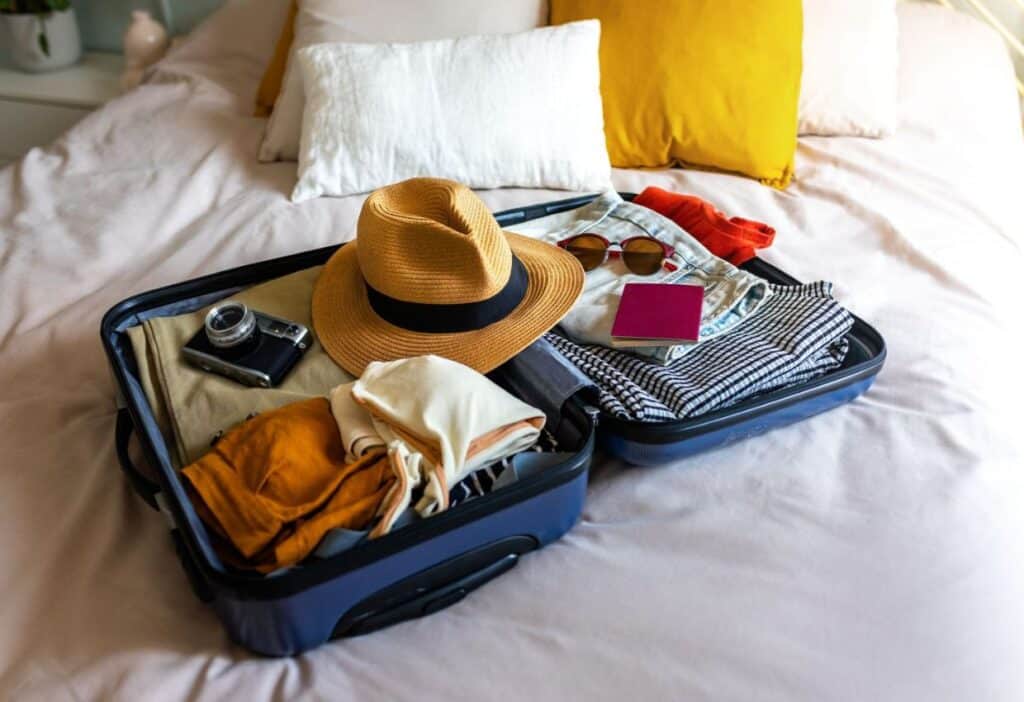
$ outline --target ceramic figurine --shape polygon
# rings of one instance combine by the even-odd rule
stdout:
[[[161,23],[153,19],[149,12],[144,10],[132,10],[132,20],[123,37],[125,65],[120,82],[122,90],[129,91],[140,83],[145,69],[164,56],[170,43],[167,31]]]

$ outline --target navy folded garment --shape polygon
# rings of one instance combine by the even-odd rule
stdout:
[[[578,432],[574,433],[571,424],[562,427],[564,405],[568,399],[582,391],[591,391],[595,389],[593,383],[547,341],[542,337],[490,374],[491,378],[529,404],[543,411],[546,416],[545,429],[552,435],[558,433],[569,443],[582,439]]]
[[[695,417],[736,403],[757,394],[802,382],[825,374],[841,365],[849,348],[845,337],[853,325],[853,316],[832,298],[830,282],[791,286],[771,285],[773,293],[756,312],[733,330],[698,344],[681,357],[664,364],[603,346],[578,344],[556,333],[548,333],[545,338],[598,386],[600,409],[622,419],[655,422]]]
[[[472,473],[461,481],[449,491],[449,508],[470,500],[479,497],[526,478],[569,459],[573,453],[558,452],[558,443],[552,434],[545,429],[537,443],[528,450],[504,458]]]

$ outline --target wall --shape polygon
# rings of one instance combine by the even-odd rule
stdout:
[[[221,4],[222,0],[72,0],[78,19],[84,43],[87,49],[109,51],[121,51],[122,36],[133,9],[145,9],[150,11],[156,19],[170,25],[171,33],[180,34],[188,31]],[[170,15],[170,22],[165,21],[164,6]]]
[[[1017,47],[1024,47],[1024,0],[937,0],[974,16],[988,23],[990,19],[978,6],[987,9],[991,16],[1003,25],[1009,34],[1016,39]],[[1011,47],[1010,51],[1014,61],[1019,82],[1024,85],[1024,53]],[[1024,87],[1020,95],[1024,100]]]
[[[177,34],[187,32],[223,2],[223,0],[73,0],[86,48],[94,50],[117,51],[121,50],[121,37],[127,24],[132,9],[148,9],[159,20],[169,24],[165,19],[165,12],[170,15],[170,29]],[[1014,36],[1024,43],[1024,0],[974,0],[989,8]],[[937,2],[954,6],[974,15],[979,15],[971,0],[917,0]],[[1024,83],[1024,55],[1016,54],[1014,58],[1018,75]],[[0,63],[4,63],[4,47],[0,47]]]
[[[88,50],[121,52],[122,46],[122,36],[130,19],[130,12],[134,9],[144,9],[150,11],[155,18],[166,25],[165,12],[170,14],[170,28],[175,35],[187,32],[222,4],[223,0],[72,0],[82,37],[84,47]],[[2,36],[0,36],[0,67],[10,66],[8,51]]]

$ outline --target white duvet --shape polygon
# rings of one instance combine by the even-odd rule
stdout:
[[[771,223],[779,234],[765,257],[797,277],[835,280],[838,298],[880,330],[889,344],[889,359],[873,390],[851,405],[732,447],[649,470],[597,459],[582,521],[564,538],[446,611],[287,660],[261,660],[230,644],[212,613],[194,598],[173,553],[163,519],[132,495],[117,468],[113,448],[114,389],[97,334],[103,312],[125,296],[200,274],[351,238],[361,198],[323,199],[293,206],[294,164],[258,164],[255,157],[264,121],[250,117],[251,97],[284,12],[277,1],[273,18],[231,4],[158,68],[143,87],[105,106],[49,148],[34,150],[0,176],[0,698],[20,700],[149,699],[692,700],[1024,700],[1024,425],[1021,420],[1024,150],[1008,61],[994,36],[962,17],[928,6],[901,10],[903,121],[895,137],[882,141],[819,138],[800,141],[796,183],[782,194],[741,178],[692,171],[616,172],[615,184],[624,191],[655,184],[707,196],[726,211]],[[562,197],[564,193],[502,189],[481,194],[496,209]]]

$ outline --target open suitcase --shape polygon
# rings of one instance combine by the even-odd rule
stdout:
[[[871,327],[858,318],[850,334],[851,350],[843,367],[813,382],[763,395],[697,419],[655,424],[625,422],[594,410],[577,397],[562,404],[559,443],[573,452],[570,459],[511,485],[322,561],[310,559],[299,566],[268,577],[229,570],[215,552],[209,534],[189,500],[138,378],[138,371],[126,330],[148,318],[197,310],[249,286],[324,263],[337,248],[332,246],[237,268],[133,296],[115,305],[102,319],[101,336],[120,395],[114,440],[121,468],[137,493],[166,516],[178,556],[197,597],[213,606],[233,641],[266,655],[294,655],[333,638],[364,633],[403,620],[429,614],[457,602],[471,590],[513,567],[521,556],[560,537],[576,522],[582,509],[595,434],[605,450],[632,463],[651,464],[690,455],[805,418],[853,399],[869,387],[885,359],[884,341]],[[499,223],[505,226],[587,204],[593,197],[580,197],[496,214]],[[795,282],[768,264],[755,260],[746,267],[772,282]],[[146,461],[143,468],[134,465],[127,446],[134,432]],[[491,378],[513,388],[498,369]]]

